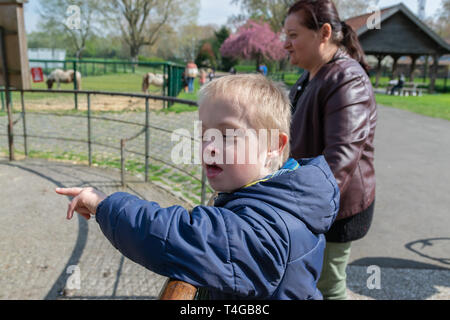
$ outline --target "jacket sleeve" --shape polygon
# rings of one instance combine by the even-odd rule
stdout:
[[[129,194],[120,192],[111,195],[99,204],[96,215],[96,219],[102,231],[112,244],[126,257],[156,273],[190,283],[198,287],[208,287],[222,292],[246,296],[266,296],[275,290],[283,274],[288,250],[283,238],[274,236],[273,232],[267,231],[269,224],[260,223],[253,219],[247,219],[225,208],[198,206],[190,213],[181,206],[162,208],[155,202],[146,201]]]
[[[373,101],[366,84],[360,75],[344,75],[342,79],[338,79],[339,86],[329,94],[325,103],[324,122],[324,133],[325,144],[324,155],[335,177],[340,189],[341,194],[345,193],[351,177],[357,168],[358,163],[361,158],[365,143],[369,137],[370,129],[370,106]]]

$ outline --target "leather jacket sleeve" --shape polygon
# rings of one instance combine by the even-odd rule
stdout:
[[[371,98],[365,82],[360,76],[355,75],[346,81],[339,81],[339,86],[326,97],[324,113],[324,145],[325,143],[324,155],[334,174],[340,189],[341,193],[345,192],[361,158],[364,146],[369,137],[370,129],[370,112]]]

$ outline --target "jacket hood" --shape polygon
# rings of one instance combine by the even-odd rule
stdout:
[[[233,207],[233,200],[238,199],[256,199],[289,213],[299,219],[314,233],[319,234],[327,232],[334,221],[339,210],[339,203],[340,193],[335,179],[324,157],[320,156],[315,158],[297,160],[300,166],[296,170],[287,171],[268,179],[238,190],[233,193],[220,193],[214,202],[215,206],[220,206]],[[242,205],[242,201],[237,201],[235,205]],[[296,160],[290,159],[291,162]]]

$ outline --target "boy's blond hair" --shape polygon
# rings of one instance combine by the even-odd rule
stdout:
[[[242,110],[246,119],[253,129],[268,129],[270,134],[270,129],[276,129],[290,136],[291,111],[290,101],[287,94],[287,90],[283,86],[276,83],[259,74],[246,74],[242,75],[229,75],[215,79],[202,87],[199,93],[198,104],[200,105],[206,100],[213,101],[218,98],[224,98],[231,101],[232,104]],[[288,158],[290,153],[289,140],[278,163],[273,165],[280,168]]]

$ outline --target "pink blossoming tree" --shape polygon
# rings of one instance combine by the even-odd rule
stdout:
[[[283,47],[283,43],[280,39],[280,34],[272,31],[268,23],[261,24],[251,20],[249,20],[246,24],[240,27],[236,33],[229,36],[222,45],[220,49],[221,55],[225,57],[239,58],[256,61],[256,70],[258,71],[259,67],[263,60],[276,61],[282,60],[287,56],[287,52]]]

